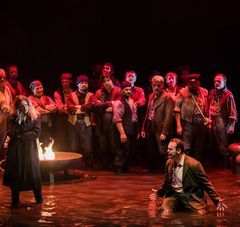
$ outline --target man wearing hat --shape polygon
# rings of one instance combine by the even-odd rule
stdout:
[[[71,149],[74,152],[83,153],[84,161],[85,159],[86,168],[92,168],[93,164],[93,143],[92,120],[92,114],[93,106],[96,102],[96,99],[93,93],[88,92],[89,82],[89,78],[85,75],[81,75],[77,77],[76,86],[77,84],[77,90],[71,93],[70,94],[67,99],[67,109],[69,114],[68,118],[69,124],[70,122],[72,128],[70,137],[71,137],[70,143]]]
[[[168,142],[172,134],[172,127],[174,119],[173,112],[174,106],[174,102],[170,95],[164,89],[164,78],[159,75],[155,75],[152,79],[151,84],[153,92],[149,95],[148,102],[147,110],[142,128],[141,135],[143,138],[147,137],[148,158],[149,172],[156,172],[160,161],[160,167],[163,169],[165,165],[166,155],[166,150]]]
[[[177,96],[174,110],[175,114],[177,130],[177,134],[183,137],[185,152],[189,155],[193,155],[196,159],[200,160],[202,157],[202,153],[205,147],[205,138],[208,126],[210,122],[208,115],[208,91],[200,86],[200,74],[190,74],[188,77],[188,83],[187,87],[183,88]]]
[[[6,75],[5,70],[1,69],[0,70],[0,152],[2,148],[5,140],[7,129],[7,122],[9,114],[12,110],[13,106],[13,101],[11,92],[8,86],[7,87],[5,83],[6,81]]]
[[[59,89],[54,92],[54,100],[57,106],[58,112],[56,115],[56,118],[54,118],[54,122],[55,132],[54,130],[56,141],[56,145],[59,150],[68,150],[69,148],[69,144],[68,140],[69,135],[68,130],[68,119],[67,102],[66,102],[69,95],[74,91],[71,86],[72,82],[72,74],[68,73],[63,73],[60,77],[60,79],[61,85]]]
[[[44,89],[42,84],[40,80],[36,80],[32,82],[31,81],[30,88],[33,94],[29,96],[29,99],[36,110],[40,113],[41,117],[41,134],[39,138],[42,143],[43,141],[43,147],[48,146],[50,138],[53,138],[53,134],[52,129],[53,129],[52,124],[53,113],[57,112],[57,107],[55,103],[50,96],[44,95]]]
[[[14,100],[17,95],[21,95],[28,96],[28,92],[27,91],[22,84],[18,81],[19,73],[17,65],[9,65],[7,68],[7,79],[6,84],[9,88],[12,94]]]
[[[113,119],[115,123],[117,128],[116,133],[116,140],[117,150],[115,158],[115,165],[117,173],[121,174],[128,171],[128,163],[131,156],[133,152],[132,149],[134,147],[134,143],[138,134],[138,125],[137,108],[132,98],[130,97],[132,92],[132,88],[131,83],[127,81],[123,81],[121,84],[121,95],[118,101],[113,103]]]

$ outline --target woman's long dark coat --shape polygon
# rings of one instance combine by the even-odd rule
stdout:
[[[40,167],[36,140],[40,134],[41,126],[41,122],[39,117],[33,123],[28,116],[26,120],[19,125],[15,118],[10,121],[10,130],[8,134],[10,138],[7,153],[6,165],[3,180],[3,184],[12,188],[13,189],[21,191],[38,189],[41,187],[40,172]]]

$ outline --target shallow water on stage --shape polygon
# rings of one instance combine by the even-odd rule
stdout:
[[[163,226],[174,225],[185,226],[235,226],[240,225],[240,175],[232,173],[228,170],[215,170],[207,171],[210,179],[229,207],[224,213],[217,213],[213,204],[208,197],[209,211],[206,215],[199,215],[188,213],[176,213],[172,216],[162,216],[158,208],[162,200],[158,200],[157,203],[149,202],[148,197],[153,187],[159,186],[163,177],[162,173],[152,175],[140,168],[138,169],[132,169],[132,173],[122,176],[118,176],[111,172],[104,171],[82,172],[81,178],[73,178],[64,176],[55,175],[55,185],[43,184],[43,188],[44,204],[35,206],[32,192],[21,192],[20,196],[21,206],[16,209],[10,209],[10,191],[7,187],[0,186],[0,225],[7,226],[20,226],[86,226]]]

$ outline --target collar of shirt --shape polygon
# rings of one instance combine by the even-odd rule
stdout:
[[[156,95],[155,93],[154,96],[154,100],[153,98],[154,101],[158,99],[161,95],[161,94]]]
[[[180,167],[182,167],[184,164],[185,154],[183,154],[179,163],[178,164],[174,163],[175,168]]]
[[[80,93],[78,90],[76,91],[78,96],[81,97],[86,97],[86,94],[88,93]]]

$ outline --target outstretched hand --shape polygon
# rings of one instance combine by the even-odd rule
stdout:
[[[157,190],[156,189],[152,189],[153,193],[149,195],[149,199],[154,202],[157,200],[159,196],[158,197]]]
[[[224,200],[219,200],[218,204],[217,205],[217,211],[222,212],[226,209],[224,208],[228,208],[227,205],[222,201]]]

